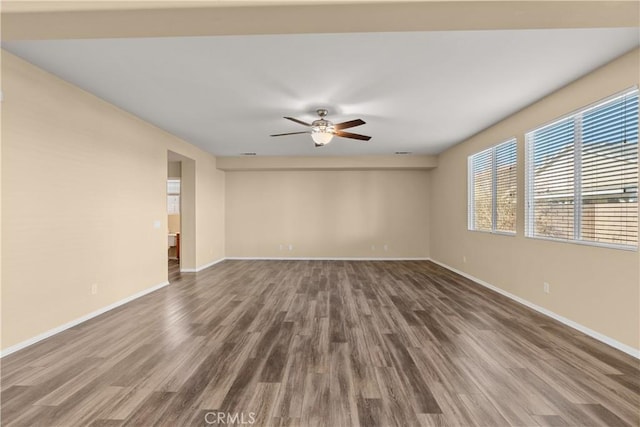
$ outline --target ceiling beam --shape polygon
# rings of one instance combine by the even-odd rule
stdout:
[[[640,26],[640,2],[632,1],[413,1],[341,2],[328,5],[315,2],[307,4],[289,4],[277,1],[275,5],[260,4],[237,6],[220,5],[203,7],[191,1],[187,7],[153,7],[141,1],[139,9],[131,10],[132,5],[117,7],[124,2],[101,2],[102,9],[75,8],[66,3],[69,9],[50,7],[50,11],[17,7],[17,2],[3,2],[2,25],[2,40],[151,37],[325,33],[472,30],[625,27]]]
[[[409,155],[403,156],[395,155],[378,156],[321,157],[297,157],[275,156],[240,157],[217,157],[217,168],[224,171],[289,170],[370,170],[374,169],[397,170],[428,170],[437,167],[437,157],[425,155]]]

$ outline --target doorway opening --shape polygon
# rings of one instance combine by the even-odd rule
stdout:
[[[195,263],[195,161],[172,151],[168,151],[167,160],[167,248],[168,278],[170,283],[180,279],[181,272],[190,271],[190,266]]]
[[[175,279],[176,274],[180,274],[180,248],[181,228],[180,211],[181,161],[168,161],[168,167],[167,190],[167,208],[168,240],[168,251],[167,249],[169,272],[169,279]]]

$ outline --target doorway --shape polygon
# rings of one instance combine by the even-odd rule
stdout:
[[[195,161],[172,151],[168,151],[167,158],[167,259],[169,283],[179,280],[181,272],[190,271],[195,264]]]
[[[170,282],[175,281],[180,272],[180,249],[181,227],[181,211],[180,207],[181,197],[181,161],[176,161],[168,160],[167,193],[167,201],[168,247],[167,251],[168,261],[168,274]]]

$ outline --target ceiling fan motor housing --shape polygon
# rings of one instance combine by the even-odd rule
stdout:
[[[323,118],[328,114],[328,110],[323,108],[315,110],[320,117],[321,118],[312,122],[312,133],[334,133],[335,129],[332,122]]]
[[[335,130],[332,122],[328,121],[329,120],[319,119],[321,120],[316,120],[312,122],[312,130],[316,131],[316,129],[322,129],[322,131],[327,132],[332,132]]]

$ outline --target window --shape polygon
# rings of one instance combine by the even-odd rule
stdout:
[[[634,89],[584,109],[570,116],[532,131],[526,135],[526,177],[527,207],[526,236],[557,239],[620,247],[637,247],[638,237],[638,90]]]
[[[515,234],[516,217],[517,175],[516,163],[517,159],[516,150],[517,146],[515,138],[508,141],[478,153],[469,157],[468,166],[469,171],[468,226],[470,230]]]
[[[169,179],[167,182],[167,207],[169,215],[176,214],[180,214],[180,179]]]

